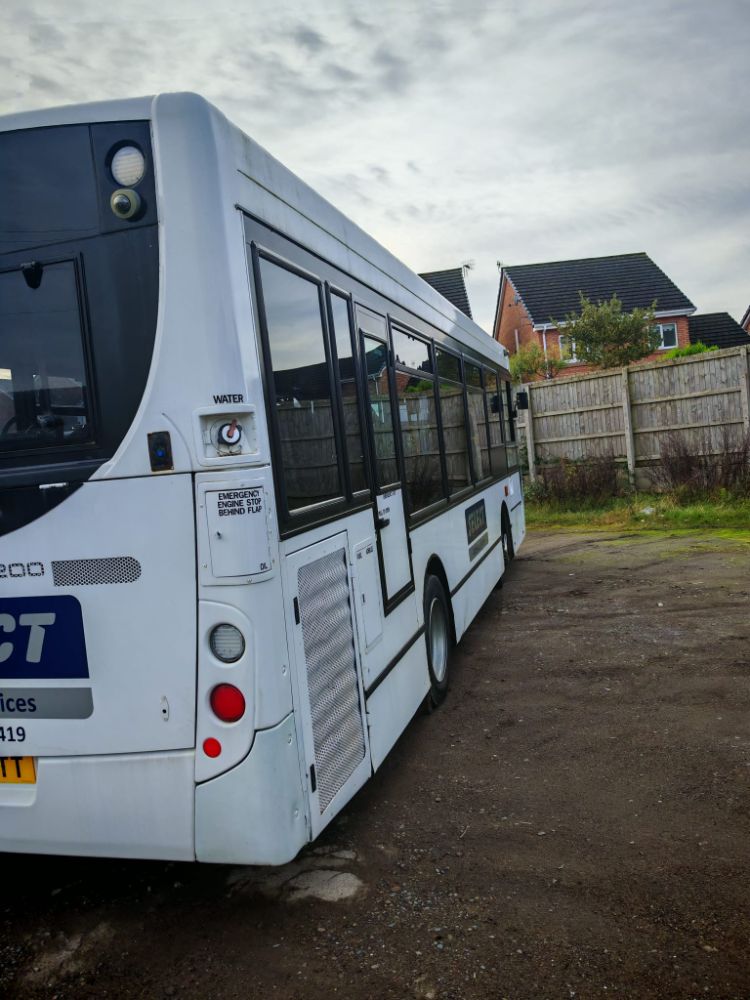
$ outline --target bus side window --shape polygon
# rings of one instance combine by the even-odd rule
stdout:
[[[442,464],[438,426],[434,373],[430,346],[427,342],[395,327],[391,333],[396,369],[396,382],[398,398],[399,420],[404,467],[405,483],[409,513],[415,514],[444,498]]]
[[[367,394],[371,417],[377,484],[380,489],[399,482],[388,372],[388,352],[386,344],[367,336],[363,336],[365,375],[367,382]]]
[[[348,301],[336,292],[330,292],[330,299],[333,334],[337,358],[335,369],[339,382],[343,416],[343,432],[352,492],[356,493],[368,489],[365,468],[365,458],[359,405],[360,405],[358,384],[355,361],[352,346],[352,338]]]
[[[273,372],[273,396],[278,425],[281,467],[276,473],[282,475],[287,507],[290,512],[343,496],[335,436],[332,398],[322,319],[322,290],[317,282],[303,277],[265,258],[261,258],[260,265],[263,304]]]
[[[464,400],[460,359],[447,351],[436,347],[435,353],[438,378],[439,398],[449,495],[457,493],[472,485],[469,467]]]
[[[504,445],[503,428],[503,412],[502,397],[496,373],[485,368],[484,375],[485,394],[488,417],[489,448],[491,472],[493,476],[504,475],[507,470],[507,459]]]
[[[505,413],[506,445],[508,465],[509,469],[514,468],[518,465],[518,451],[516,441],[516,429],[514,415],[514,404],[511,385],[510,381],[503,381],[505,392],[504,407]]]
[[[489,454],[487,438],[487,428],[481,370],[478,366],[464,362],[464,367],[469,419],[470,434],[475,480],[482,481],[490,475]]]

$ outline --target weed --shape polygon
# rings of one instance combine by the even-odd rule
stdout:
[[[728,427],[723,427],[717,447],[712,440],[710,431],[707,427],[696,443],[694,437],[691,444],[684,435],[673,432],[666,437],[661,445],[659,462],[653,471],[654,486],[662,492],[670,494],[679,501],[710,500],[737,497],[750,497],[750,432],[740,436],[733,435]]]
[[[536,482],[529,484],[527,495],[530,500],[564,509],[568,508],[579,509],[583,506],[597,506],[621,494],[622,486],[618,466],[613,454],[580,461],[561,459],[557,464],[540,467]]]

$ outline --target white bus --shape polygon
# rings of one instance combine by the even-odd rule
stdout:
[[[21,114],[0,122],[0,851],[274,864],[286,862],[319,833],[381,763],[422,703],[437,705],[447,693],[449,654],[499,580],[525,531],[508,371],[502,347],[197,95],[169,94]]]

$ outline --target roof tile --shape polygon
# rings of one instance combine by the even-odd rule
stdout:
[[[460,267],[452,269],[423,273],[418,275],[424,280],[457,308],[471,319],[472,315],[464,278],[464,269]]]
[[[655,300],[657,312],[694,310],[694,305],[645,252],[629,254],[504,267],[503,271],[511,281],[536,325],[562,320],[568,313],[580,311],[580,292],[595,303],[609,300],[615,293],[621,301],[624,311],[629,312],[636,308],[648,308]]]
[[[750,345],[750,335],[726,312],[694,315],[689,318],[689,338],[691,343],[701,342],[709,347],[713,346],[724,348],[746,345]]]

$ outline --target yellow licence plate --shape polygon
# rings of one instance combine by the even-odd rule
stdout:
[[[36,775],[34,761],[34,757],[4,757],[0,756],[0,783],[36,783]]]

